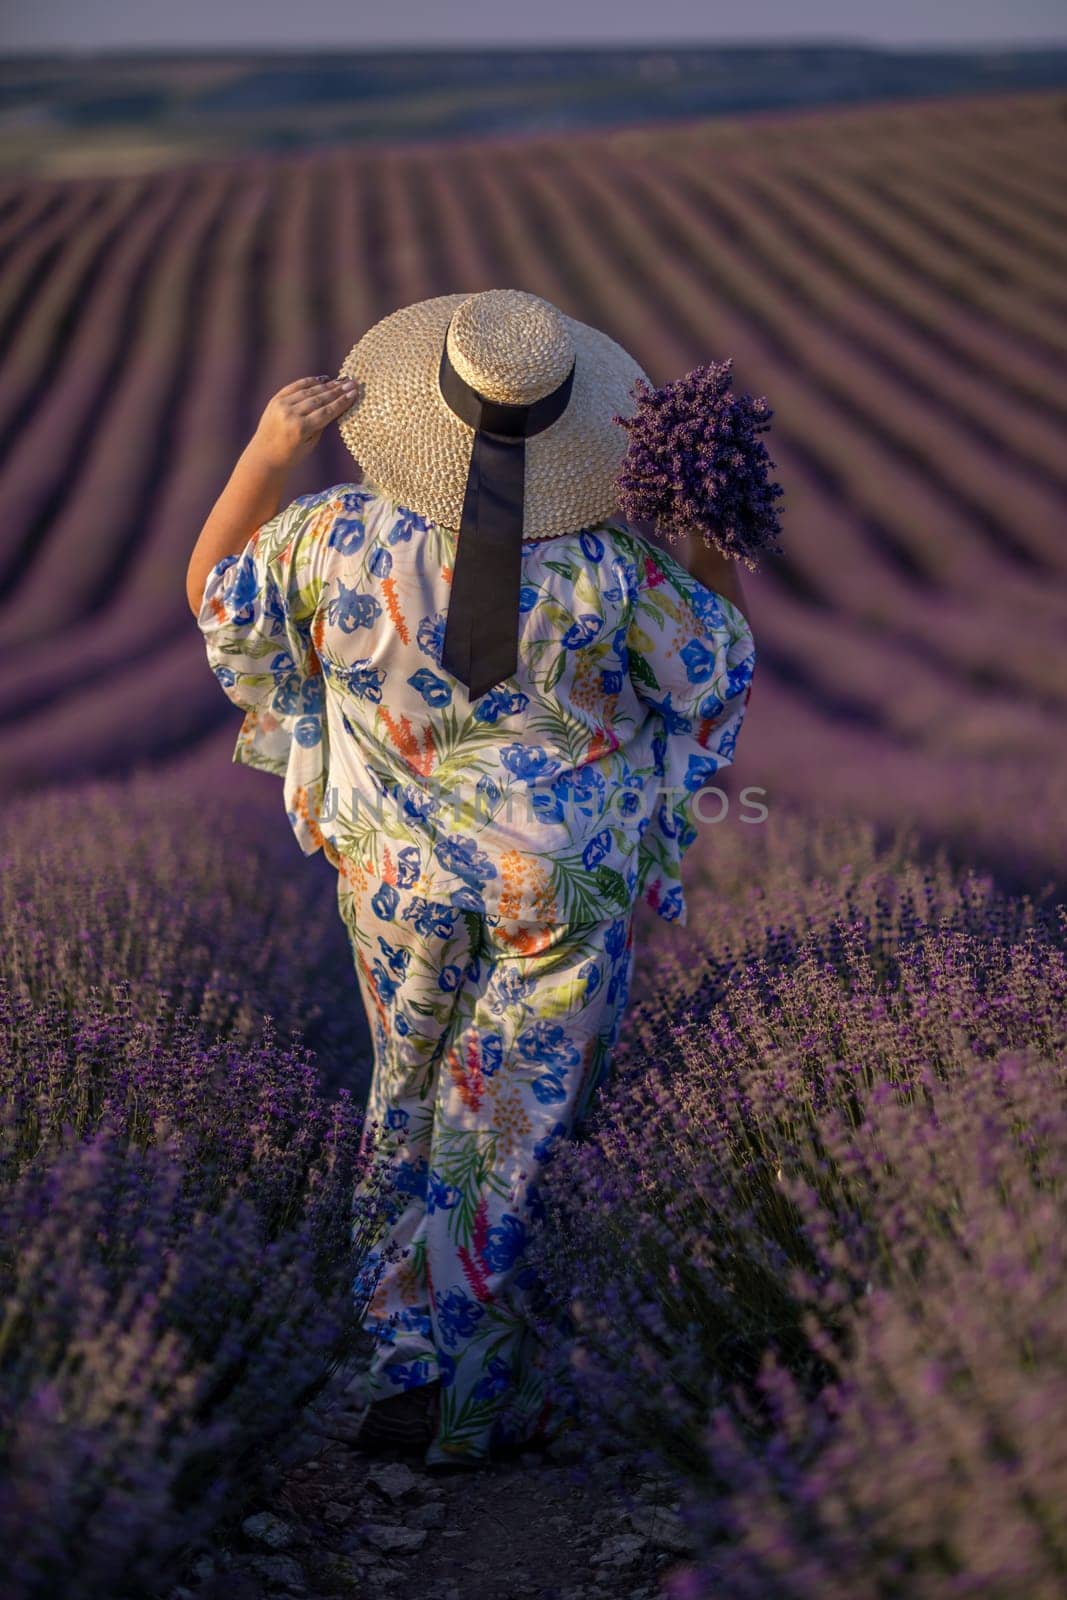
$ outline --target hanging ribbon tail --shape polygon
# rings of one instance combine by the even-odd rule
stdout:
[[[466,685],[472,701],[515,673],[518,663],[519,602],[521,583],[521,548],[524,512],[525,438],[503,438],[479,430],[474,435],[440,664]]]

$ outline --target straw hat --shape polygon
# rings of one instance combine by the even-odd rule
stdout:
[[[522,538],[546,538],[582,529],[614,513],[619,502],[615,479],[627,450],[628,436],[612,417],[633,415],[632,385],[644,370],[623,348],[604,333],[569,316],[538,295],[514,289],[494,289],[471,294],[450,294],[423,300],[389,314],[367,330],[346,356],[339,375],[357,379],[356,399],[338,423],[342,437],[367,476],[387,497],[444,527],[460,530],[476,432],[446,401],[440,384],[443,349],[456,375],[485,401],[507,406],[529,406],[557,391],[573,368],[573,380],[564,410],[550,425],[525,440]]]

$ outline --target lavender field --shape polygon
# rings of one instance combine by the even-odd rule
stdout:
[[[1054,1599],[1066,1589],[1067,1039],[1067,540],[1066,98],[1039,92],[716,120],[579,136],[319,151],[119,179],[0,181],[1,716],[0,1071],[4,1116],[0,1179],[0,1543],[15,1598],[161,1595],[182,1558],[254,1484],[254,1467],[356,1342],[349,1284],[361,1255],[344,1230],[370,1055],[328,863],[296,850],[273,778],[229,764],[239,719],[211,676],[182,591],[191,544],[271,392],[300,374],[335,370],[364,328],[397,306],[437,293],[520,286],[609,331],[658,382],[732,356],[735,388],[769,397],[785,554],[744,580],[759,666],[724,817],[692,847],[688,927],[640,922],[633,1013],[589,1134],[553,1158],[538,1256],[550,1301],[569,1307],[575,1333],[561,1360],[600,1436],[678,1474],[695,1552],[663,1580],[669,1600]],[[354,478],[355,464],[334,432],[294,476],[291,494]],[[746,826],[733,797],[760,786],[768,820]]]

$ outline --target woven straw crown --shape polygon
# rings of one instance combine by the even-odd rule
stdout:
[[[631,393],[636,378],[646,376],[635,360],[606,334],[568,316],[544,298],[518,289],[495,289],[468,295],[445,295],[418,302],[386,316],[368,330],[346,356],[339,375],[357,380],[356,399],[339,421],[340,433],[368,479],[392,500],[444,527],[459,529],[475,431],[452,411],[440,392],[438,377],[442,348],[447,332],[449,358],[459,375],[488,401],[528,405],[556,389],[574,364],[574,382],[568,405],[556,422],[525,440],[524,539],[548,538],[591,526],[616,512],[618,496],[615,481],[628,445],[625,431],[612,421],[614,414],[632,416],[635,403]]]

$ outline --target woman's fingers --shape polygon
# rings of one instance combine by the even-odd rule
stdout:
[[[312,393],[296,402],[291,409],[298,415],[305,418],[321,416],[327,420],[332,416],[339,415],[353,404],[356,394],[356,384],[342,386],[339,392],[332,392],[322,395]]]
[[[325,394],[331,391],[336,391],[346,386],[355,387],[355,380],[335,378],[324,375],[299,379],[277,391],[277,398],[290,398],[297,402],[316,397],[320,392]]]

